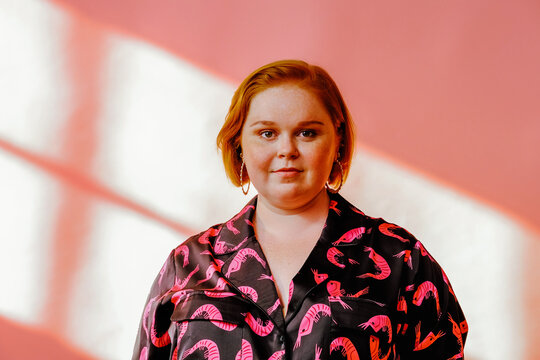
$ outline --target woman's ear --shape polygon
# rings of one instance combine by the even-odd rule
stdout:
[[[342,150],[344,146],[343,147],[342,138],[341,136],[338,136],[337,140],[338,140],[335,151],[336,157],[335,155],[335,160],[340,160],[342,155]]]
[[[241,158],[242,156],[242,149],[240,144],[239,143],[236,147],[236,154],[238,158]]]

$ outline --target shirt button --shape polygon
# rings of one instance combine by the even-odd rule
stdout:
[[[279,342],[283,344],[284,342],[284,336],[282,335],[280,335],[279,340]]]

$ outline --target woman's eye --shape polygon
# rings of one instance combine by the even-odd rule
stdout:
[[[264,138],[268,139],[272,137],[273,136],[273,132],[269,130],[264,130],[260,132],[259,135]]]
[[[313,130],[307,129],[309,130],[304,130],[300,131],[300,135],[303,137],[314,137],[316,134],[317,133]]]

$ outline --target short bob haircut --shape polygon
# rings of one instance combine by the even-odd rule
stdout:
[[[352,119],[339,90],[336,84],[327,72],[319,66],[312,65],[300,60],[281,60],[263,66],[251,73],[240,85],[234,94],[225,122],[217,137],[217,146],[221,151],[227,176],[235,186],[241,186],[239,173],[242,165],[240,140],[242,129],[249,111],[251,102],[255,95],[271,87],[287,83],[296,85],[311,92],[317,96],[329,114],[335,127],[337,135],[340,139],[339,155],[338,159],[342,165],[343,171],[343,176],[341,180],[341,170],[335,162],[327,183],[333,187],[338,187],[341,181],[344,183],[348,174],[354,149],[354,132]],[[243,183],[247,183],[249,179],[244,170]]]

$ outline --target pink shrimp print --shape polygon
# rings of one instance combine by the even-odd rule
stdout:
[[[227,244],[223,241],[219,240],[221,239],[221,235],[219,235],[215,241],[212,247],[214,251],[217,255],[224,254],[226,251],[227,253],[228,248]]]
[[[203,349],[204,351],[204,358],[208,360],[219,360],[220,356],[218,347],[216,343],[211,340],[207,339],[203,339],[196,343],[193,347],[186,351],[182,357],[184,359],[196,351]]]
[[[457,339],[460,349],[459,353],[458,353],[449,359],[447,360],[455,360],[463,358],[464,354],[463,353],[464,346],[460,326],[455,322],[450,314],[448,314],[449,320],[452,324],[452,332],[453,334]]]
[[[274,279],[273,275],[261,274],[258,279],[259,280],[269,280],[274,281]]]
[[[420,306],[425,298],[434,297],[436,304],[437,313],[440,317],[441,310],[440,309],[438,292],[434,284],[430,281],[426,281],[419,285],[415,293],[414,294],[412,303],[415,305]]]
[[[177,360],[178,354],[178,350],[177,350],[180,346],[181,341],[187,330],[189,323],[188,321],[183,321],[180,325],[180,331],[178,336],[176,348],[173,351],[173,356],[171,360]]]
[[[393,224],[388,223],[384,223],[379,226],[379,230],[384,234],[388,236],[392,237],[401,241],[402,242],[407,243],[411,242],[409,240],[402,237],[394,233],[393,230],[401,229],[400,227]]]
[[[181,245],[175,249],[175,256],[178,256],[179,254],[183,256],[183,267],[186,267],[189,263],[189,249],[187,245]]]
[[[327,258],[332,264],[341,268],[345,268],[345,264],[338,262],[337,258],[340,258],[344,256],[344,254],[336,248],[334,247],[333,247],[328,249],[327,254]]]
[[[329,209],[334,210],[339,217],[342,211],[336,208],[336,207],[338,204],[338,202],[334,200],[331,200],[329,205]]]
[[[405,335],[406,331],[408,327],[408,324],[406,323],[404,324],[398,324],[397,326],[396,333],[400,334],[401,333],[401,335]],[[401,329],[401,332],[400,331]]]
[[[399,253],[394,255],[394,257],[400,258],[403,257],[404,262],[408,265],[411,270],[412,268],[412,262],[411,251],[409,250],[404,250]]]
[[[331,280],[327,283],[327,290],[330,296],[342,296],[345,294],[345,290],[343,289],[341,289],[341,284],[339,281]]]
[[[281,304],[279,299],[276,299],[275,303],[270,307],[267,310],[267,314],[271,315],[280,305]]]
[[[256,319],[251,313],[247,313],[245,316],[245,320],[246,322],[252,330],[256,334],[262,337],[266,336],[270,333],[271,333],[274,327],[274,325],[271,320],[268,320],[267,324],[265,326],[261,319]]]
[[[144,310],[143,315],[143,319],[142,321],[143,327],[147,336],[149,335],[147,323],[147,321],[150,311],[151,307],[156,299],[159,297],[157,296],[152,298],[148,301],[148,302]]]
[[[253,352],[251,344],[247,340],[243,339],[242,340],[241,348],[238,352],[235,358],[235,360],[253,360]]]
[[[348,360],[358,360],[360,359],[357,351],[354,345],[351,340],[345,337],[338,337],[333,340],[330,345],[330,353],[334,352],[334,351],[339,349],[343,355]]]
[[[348,310],[352,310],[352,308],[343,301],[340,297],[344,295],[345,295],[345,290],[341,288],[341,283],[338,281],[332,280],[327,283],[327,290],[330,296],[329,297],[329,301],[334,302],[339,302],[343,308]]]
[[[193,290],[189,289],[187,290],[181,290],[176,292],[172,295],[171,300],[175,305],[176,306],[178,305],[180,301],[183,301],[185,305],[185,302],[189,297],[192,291]]]
[[[228,270],[225,276],[230,278],[231,273],[238,271],[241,267],[243,263],[247,260],[248,256],[253,257],[266,269],[266,262],[260,257],[256,251],[250,248],[244,248],[239,251],[235,256],[229,265]]]
[[[234,296],[237,294],[230,292],[217,292],[205,290],[204,293],[206,296],[214,298],[222,298]]]
[[[285,350],[280,350],[278,351],[277,351],[270,356],[268,360],[281,360],[285,354]]]
[[[152,323],[150,332],[150,336],[152,344],[157,347],[163,347],[171,343],[171,339],[167,331],[165,331],[162,335],[158,336],[157,331],[155,328],[155,314],[154,312],[154,317]]]
[[[361,328],[366,329],[370,327],[376,332],[382,330],[388,334],[388,343],[392,343],[392,329],[391,322],[389,317],[385,315],[377,315],[372,317],[366,322],[359,325]]]
[[[319,345],[315,344],[315,360],[321,360],[321,357],[322,349]]]
[[[184,288],[187,284],[191,278],[195,273],[199,271],[199,265],[197,265],[195,269],[190,272],[186,278],[180,282],[179,279],[175,279],[175,283],[171,289],[171,291],[178,291],[184,289]]]
[[[369,291],[369,286],[368,286],[354,294],[349,294],[346,296],[351,297],[358,297],[367,294]]]
[[[221,270],[221,266],[222,266],[224,262],[221,260],[216,260],[217,263],[213,263],[209,265],[206,271],[206,277],[203,279],[197,282],[197,285],[199,285],[211,279],[215,272],[219,272]]]
[[[155,324],[155,313],[153,314],[152,323],[151,321],[150,332],[147,326],[146,322],[152,306],[158,297],[158,295],[150,300],[145,308],[143,316],[143,327],[147,335],[150,335],[151,342],[157,347],[163,347],[170,344],[171,340],[169,336],[168,332],[166,332],[160,336],[157,335],[157,331],[154,326]]]
[[[329,302],[338,302],[344,309],[348,310],[352,310],[353,309],[340,298],[342,297],[334,296],[329,296],[328,299]]]
[[[218,235],[221,229],[222,228],[216,228],[218,229],[212,228],[209,229],[199,237],[198,241],[202,244],[209,244],[209,237]]]
[[[161,285],[162,279],[164,275],[165,271],[167,267],[168,262],[165,262],[165,263],[160,270],[159,275],[159,277],[158,284]]]
[[[386,360],[390,357],[391,348],[389,349],[387,354],[383,356],[382,354],[382,350],[380,350],[379,345],[379,340],[376,336],[370,335],[370,349],[371,359],[374,360]]]
[[[181,323],[180,327],[180,331],[178,337],[178,344],[180,341],[183,337],[187,331],[189,324],[189,322],[187,321],[185,321]]]
[[[398,300],[397,306],[397,310],[400,311],[404,312],[406,315],[407,311],[407,303],[404,297],[405,296],[400,296]]]
[[[415,328],[415,346],[413,350],[413,351],[417,351],[425,349],[428,347],[438,339],[443,336],[446,334],[440,330],[435,336],[432,331],[423,339],[425,340],[420,341],[421,335],[421,322],[419,322]]]
[[[239,290],[253,301],[253,302],[257,302],[258,298],[258,294],[254,288],[247,286],[241,286],[240,285]]]
[[[465,333],[468,332],[468,324],[466,320],[465,320],[460,323],[460,328],[463,335]]]
[[[216,254],[223,254],[229,251],[235,251],[243,246],[248,239],[248,237],[245,237],[239,244],[232,248],[229,248],[225,242],[220,240],[220,237],[217,238],[214,245],[214,250]]]
[[[205,304],[196,309],[192,314],[191,319],[195,319],[199,317],[206,319],[212,319],[211,323],[220,328],[226,331],[230,331],[234,330],[237,326],[236,324],[226,323],[228,322],[223,322],[223,318],[221,313],[214,305],[210,304]]]
[[[320,347],[316,344],[315,347],[315,360],[320,360],[321,352],[322,354],[322,348]]]
[[[313,328],[314,323],[318,322],[322,315],[330,317],[331,315],[329,306],[324,304],[319,303],[312,305],[303,318],[300,325],[297,339],[293,348],[296,349],[301,345],[301,338],[311,333]]]
[[[233,223],[241,217],[250,209],[254,209],[256,208],[252,205],[248,205],[242,209],[238,214],[226,223],[226,227],[236,235],[240,233],[240,231],[234,227]]]
[[[224,290],[227,285],[227,281],[225,278],[219,277],[214,288],[208,289],[209,291],[216,290]]]
[[[369,252],[369,258],[374,261],[375,265],[375,269],[379,272],[377,274],[367,273],[357,276],[358,278],[362,278],[371,277],[378,280],[382,280],[387,278],[391,274],[391,270],[386,261],[383,257],[376,253],[372,248],[365,246],[364,248],[366,252]]]
[[[360,227],[348,231],[344,234],[336,241],[332,243],[335,246],[342,243],[350,243],[356,239],[358,239],[362,237],[362,236],[366,231],[365,227]]]
[[[294,290],[294,282],[291,280],[289,284],[288,299],[288,303],[290,303],[290,301],[291,301]]]
[[[319,274],[318,270],[314,269],[311,269],[311,270],[314,275],[314,282],[315,280],[316,284],[320,284],[321,283],[328,278],[328,274]]]
[[[420,250],[421,255],[425,257],[426,256],[432,261],[434,261],[434,259],[425,248],[422,243],[418,241],[418,242],[415,243],[414,248]]]

